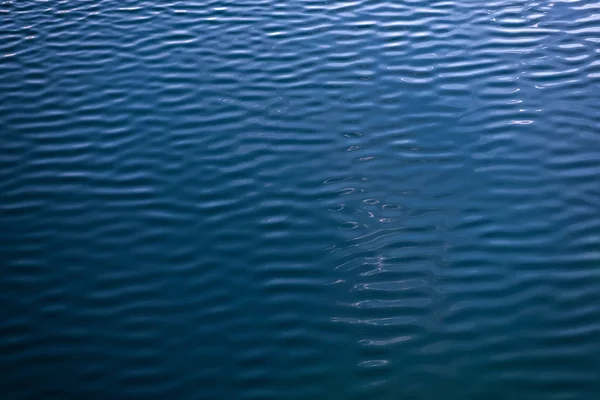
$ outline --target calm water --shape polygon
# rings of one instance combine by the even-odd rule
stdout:
[[[520,399],[599,399],[600,388],[600,8],[597,1],[449,0],[378,1],[256,0],[216,1],[83,0],[75,1],[8,0],[0,3],[0,196],[1,224],[0,398],[7,399],[404,399],[409,400]]]

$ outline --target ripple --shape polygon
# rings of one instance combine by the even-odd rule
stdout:
[[[600,287],[598,152],[598,5],[589,1],[409,1],[276,2],[271,0],[146,2],[140,1],[41,2],[24,0],[1,3],[0,101],[0,211],[5,228],[0,243],[5,270],[0,285],[4,303],[0,333],[0,364],[7,373],[0,380],[0,391],[9,399],[94,397],[259,398],[463,398],[592,399],[600,394],[596,377],[600,310],[594,297]]]

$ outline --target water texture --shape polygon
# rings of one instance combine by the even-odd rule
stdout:
[[[0,3],[0,301],[0,399],[404,399],[408,400],[523,399],[600,399],[600,8],[597,1],[451,0],[374,1],[260,0],[203,1],[95,0],[63,1],[8,0]]]

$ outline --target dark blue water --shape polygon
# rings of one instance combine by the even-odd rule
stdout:
[[[0,311],[0,399],[404,399],[409,400],[520,399],[599,399],[600,392],[600,5],[592,0],[552,1],[373,1],[262,0],[206,1],[91,0],[63,1],[8,0],[0,3]]]

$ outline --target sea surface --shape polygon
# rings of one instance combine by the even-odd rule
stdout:
[[[598,1],[452,0],[229,0],[3,0],[0,9],[0,400],[140,399],[409,400],[600,400],[600,5]]]

